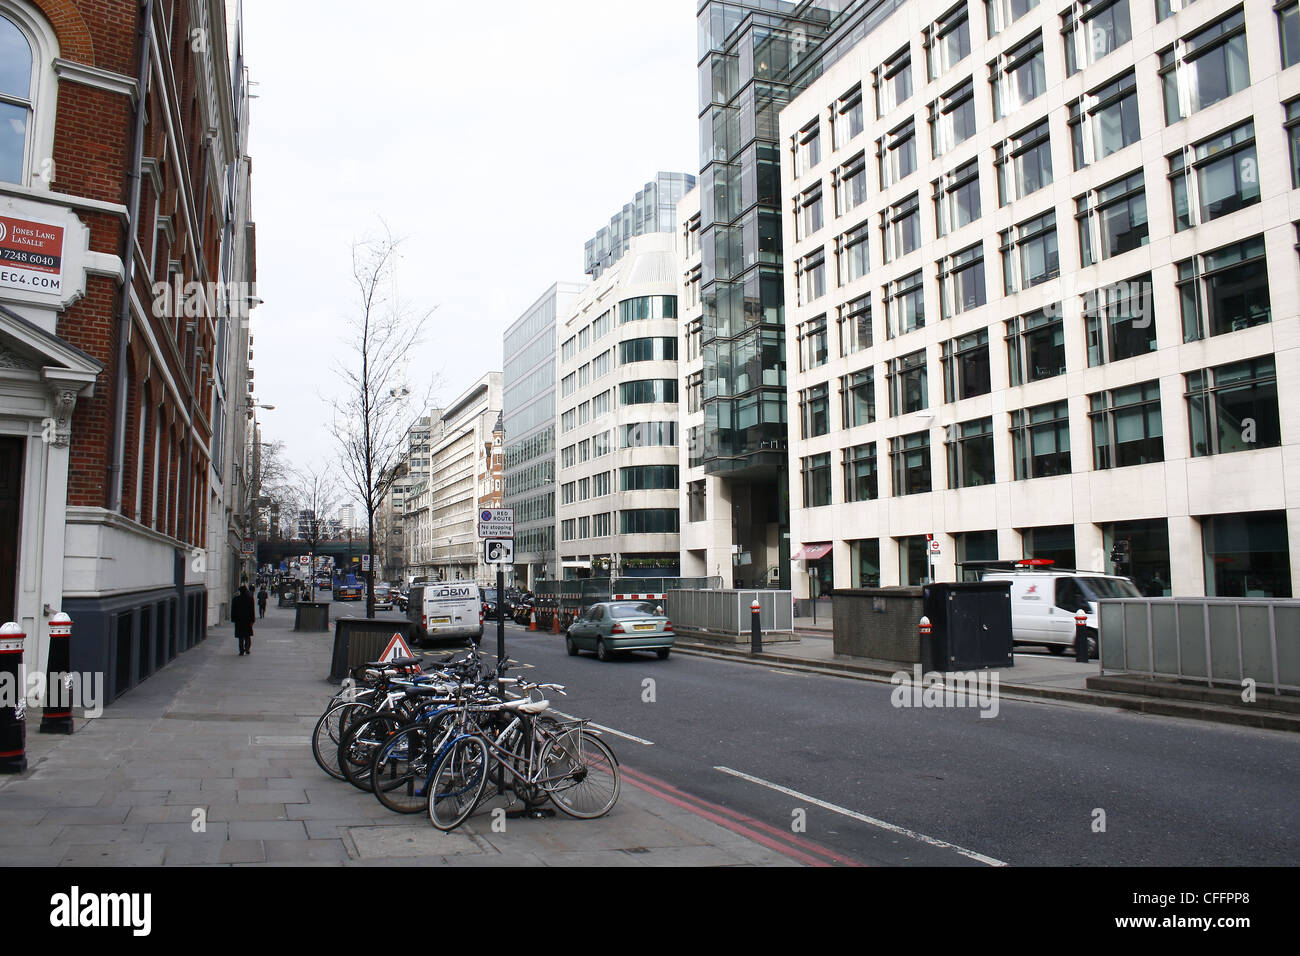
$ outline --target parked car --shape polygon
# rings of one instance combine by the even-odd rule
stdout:
[[[983,574],[983,580],[1007,581],[1011,583],[1013,643],[1046,646],[1053,654],[1061,654],[1075,644],[1075,612],[1081,608],[1088,613],[1086,630],[1090,656],[1097,655],[1098,611],[1096,601],[1100,598],[1125,598],[1142,596],[1130,579],[1096,572],[1049,568],[1045,570],[988,571]]]
[[[661,661],[669,657],[675,636],[671,622],[656,604],[643,601],[613,601],[594,604],[574,620],[566,632],[565,641],[567,653],[575,657],[582,651],[594,651],[600,660],[607,661],[617,651],[654,650]]]
[[[335,587],[334,596],[337,601],[358,601],[363,599],[364,593],[364,589],[359,583],[353,582],[342,582]]]
[[[376,585],[374,588],[374,606],[375,610],[392,610],[394,606],[393,591],[386,585]]]

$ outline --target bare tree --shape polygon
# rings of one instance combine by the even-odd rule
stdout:
[[[314,598],[316,576],[315,559],[317,549],[322,541],[328,540],[329,534],[328,526],[329,518],[337,508],[340,495],[337,480],[329,469],[304,468],[296,474],[295,482],[297,513],[306,517],[298,522],[299,537],[308,544],[310,557],[309,574],[310,587]]]
[[[394,284],[399,242],[387,230],[382,238],[353,243],[353,277],[359,298],[358,309],[351,320],[350,360],[335,367],[345,387],[344,396],[332,402],[334,415],[331,427],[342,453],[341,468],[348,489],[366,511],[367,555],[376,556],[375,516],[396,472],[395,467],[409,432],[429,404],[435,383],[429,382],[427,394],[412,401],[406,378],[407,360],[420,341],[433,310],[421,312],[410,310],[399,298]],[[374,567],[366,582],[366,617],[374,616]]]

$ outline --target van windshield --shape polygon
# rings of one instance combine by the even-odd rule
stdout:
[[[1143,597],[1131,581],[1112,578],[1094,577],[1081,577],[1077,579],[1087,595],[1091,600],[1114,598],[1133,598]]]

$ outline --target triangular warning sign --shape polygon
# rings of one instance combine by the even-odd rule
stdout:
[[[415,656],[404,639],[400,632],[396,631],[379,659],[382,663],[401,658],[410,658]]]

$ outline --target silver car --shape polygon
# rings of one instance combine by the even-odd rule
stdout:
[[[644,601],[615,601],[594,604],[573,621],[566,633],[566,650],[570,656],[576,656],[582,651],[595,651],[599,660],[606,661],[617,651],[654,650],[661,660],[669,658],[675,635],[671,622],[663,613],[662,608],[653,603]]]

